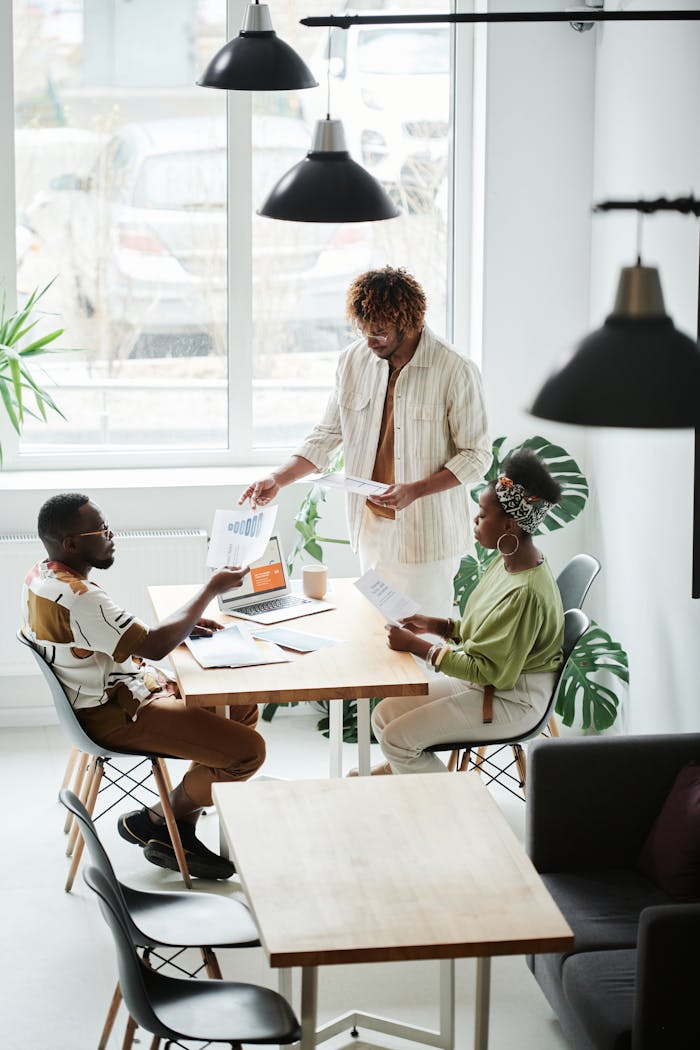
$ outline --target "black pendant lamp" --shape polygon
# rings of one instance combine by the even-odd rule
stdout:
[[[261,216],[290,221],[328,223],[345,223],[383,220],[397,217],[400,212],[380,183],[359,164],[353,161],[347,149],[342,121],[328,117],[316,123],[311,149],[305,158],[283,175],[273,188],[258,212]]]
[[[318,86],[314,76],[299,55],[287,44],[277,36],[273,29],[268,5],[257,1],[246,6],[243,23],[239,35],[227,43],[212,59],[197,83],[202,86],[231,90],[270,91],[304,89]]]
[[[695,426],[700,415],[700,351],[695,341],[677,330],[665,310],[658,270],[639,264],[622,269],[614,308],[601,328],[585,338],[569,360],[549,377],[537,395],[530,411],[539,418],[582,425],[639,428],[682,428]]]

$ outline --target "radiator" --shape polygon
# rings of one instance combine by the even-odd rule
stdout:
[[[93,570],[90,578],[101,584],[114,600],[147,623],[153,623],[153,615],[146,589],[149,584],[203,583],[206,573],[207,533],[201,530],[167,530],[129,531],[115,533],[116,548],[114,565],[107,571]],[[20,617],[20,599],[22,583],[29,568],[47,555],[40,541],[31,534],[0,535],[0,674],[17,675],[37,672],[31,654],[25,652],[15,639]]]

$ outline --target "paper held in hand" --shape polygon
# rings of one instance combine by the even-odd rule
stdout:
[[[290,658],[276,645],[271,642],[255,641],[243,625],[232,624],[219,631],[215,631],[211,636],[186,638],[185,643],[201,666],[205,668],[254,666],[271,663],[288,662]]]
[[[383,494],[389,486],[382,483],[336,472],[332,472],[315,479],[318,483],[325,486],[359,494],[366,497]]]
[[[212,527],[206,565],[211,568],[220,568],[226,566],[246,566],[260,559],[264,553],[272,532],[278,509],[276,504],[254,510],[216,510]]]
[[[374,570],[370,570],[354,583],[358,589],[377,609],[389,624],[395,626],[402,626],[398,621],[403,618],[411,615],[419,610],[420,605],[414,600],[393,587]]]

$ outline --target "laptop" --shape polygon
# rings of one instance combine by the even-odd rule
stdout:
[[[218,601],[220,610],[234,616],[265,624],[272,624],[332,609],[334,605],[324,601],[308,598],[302,594],[293,594],[288,578],[286,564],[278,536],[272,535],[269,540],[263,556],[251,566],[242,586],[219,596]]]

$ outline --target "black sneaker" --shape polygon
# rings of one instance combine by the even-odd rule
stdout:
[[[156,839],[166,844],[170,844],[170,837],[165,823],[156,824],[150,819],[146,807],[123,815],[118,819],[118,832],[121,837],[130,843],[145,847],[152,840]]]
[[[189,871],[193,877],[208,879],[226,879],[235,874],[235,867],[231,861],[213,852],[196,838],[194,825],[189,822],[181,821],[178,825]],[[157,837],[152,838],[144,848],[144,857],[154,865],[175,871],[179,871],[175,852],[168,836],[166,842]]]

